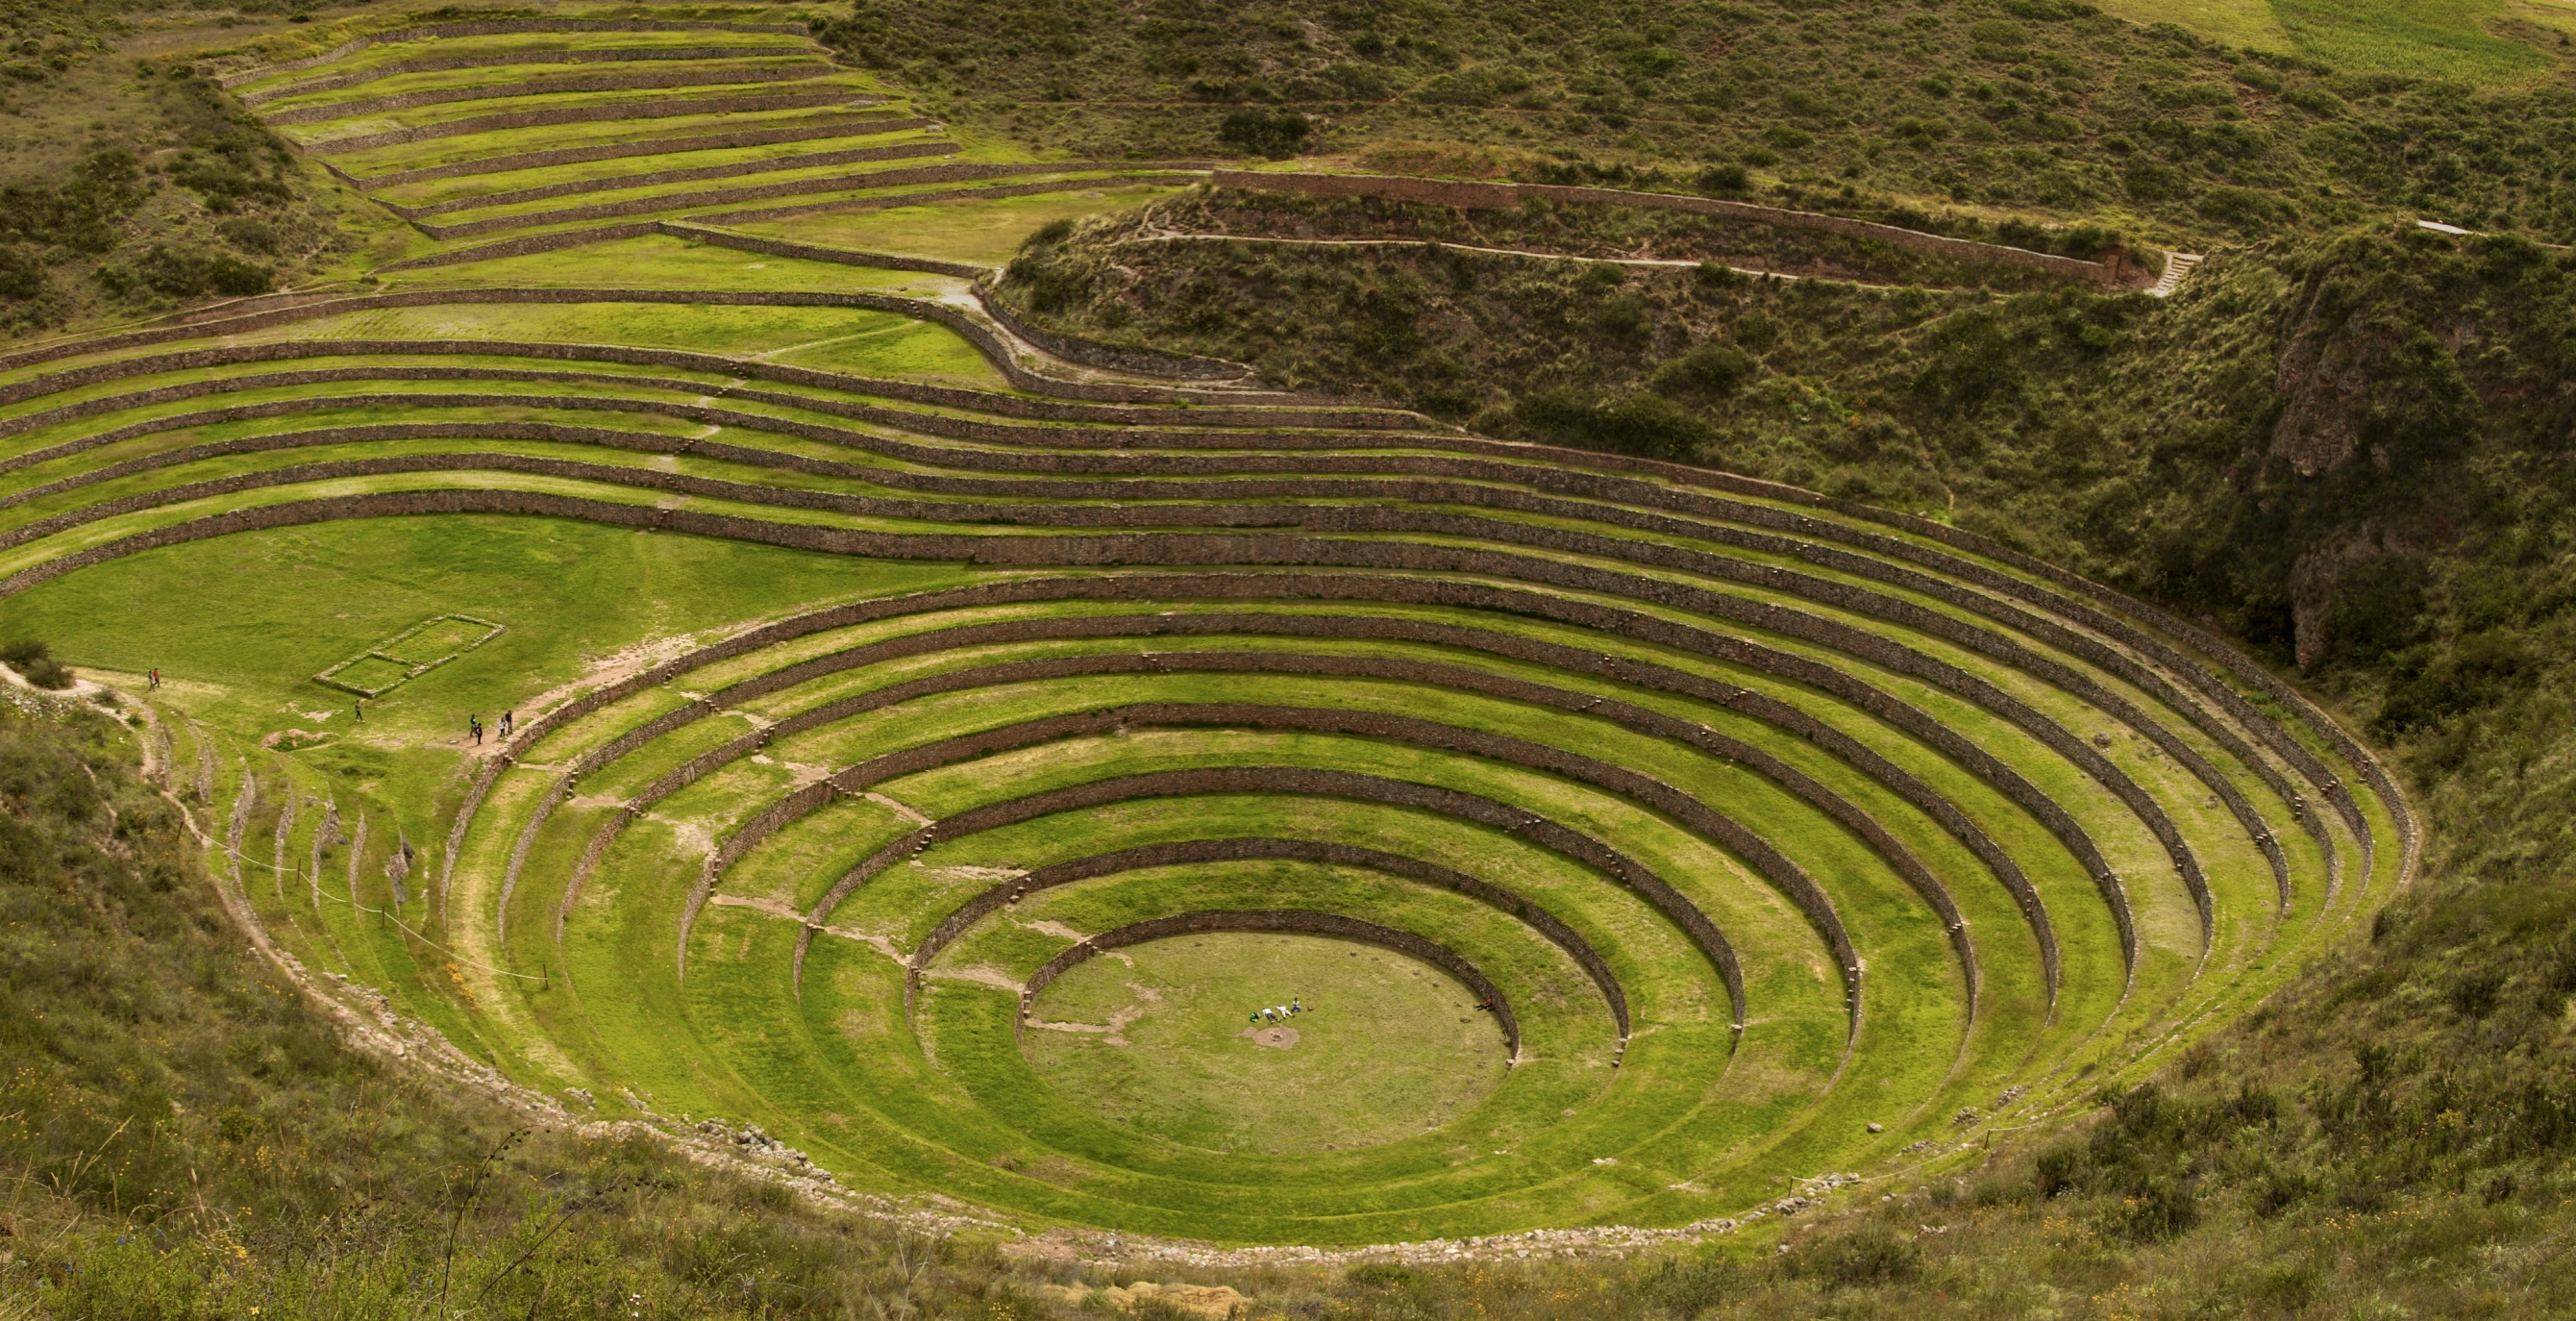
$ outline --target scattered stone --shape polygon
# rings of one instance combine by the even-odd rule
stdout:
[[[1884,1128],[1882,1124],[1875,1122],[1871,1122],[1866,1125],[1866,1130],[1871,1134],[1879,1134],[1883,1132]]]

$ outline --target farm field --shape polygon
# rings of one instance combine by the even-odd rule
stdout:
[[[191,810],[225,895],[333,994],[419,1024],[571,1117],[769,1134],[782,1179],[893,1199],[944,1197],[1015,1229],[1077,1228],[1230,1244],[1362,1245],[1617,1225],[1776,1237],[1779,1199],[1824,1177],[1928,1177],[1972,1168],[1994,1135],[2062,1121],[2169,1064],[2371,923],[2417,866],[2418,824],[2385,768],[2321,706],[2202,628],[1945,523],[1661,459],[1494,440],[1402,406],[1270,389],[1237,364],[1055,334],[988,293],[1027,243],[1206,184],[1204,161],[1056,159],[961,136],[788,25],[624,11],[398,28],[304,67],[231,74],[230,90],[420,236],[362,284],[237,302],[0,356],[0,591],[12,624],[136,699],[157,778]],[[2087,261],[1944,238],[2049,289],[2103,275]],[[1854,282],[1833,295],[1884,308],[1989,296]],[[1770,296],[1712,265],[1704,297]]]

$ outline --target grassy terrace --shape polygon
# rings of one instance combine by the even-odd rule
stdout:
[[[2263,694],[2250,664],[1982,548],[1720,474],[1488,441],[1420,419],[1067,364],[1007,375],[990,345],[897,311],[788,303],[819,292],[971,303],[964,279],[778,257],[660,235],[387,274],[375,291],[437,295],[423,306],[321,307],[259,328],[72,352],[0,373],[0,564],[12,618],[100,672],[162,671],[176,788],[221,828],[216,865],[280,945],[586,1116],[760,1123],[849,1187],[952,1196],[1006,1219],[1246,1242],[1366,1243],[1580,1224],[1742,1223],[1801,1178],[1964,1165],[1983,1134],[2073,1112],[2269,992],[2404,879],[2407,826],[2316,715]],[[866,184],[907,160],[798,165],[798,156],[938,138],[902,106],[524,127],[332,156],[361,179],[621,144],[672,148],[415,179],[374,195],[449,222],[578,233],[563,207],[685,200],[717,187],[848,179],[779,203],[849,208],[736,222],[753,237],[994,265],[1049,223],[1132,208],[1168,190],[1068,170],[1046,194],[904,201],[970,183]],[[525,108],[651,106],[701,89],[498,94],[555,77],[740,66],[705,50],[813,54],[793,39],[672,32],[507,35],[398,43],[237,86],[266,114],[484,87],[496,95],[294,127],[344,136]],[[360,704],[310,677],[445,613],[503,624],[492,642]],[[1284,1044],[1245,1037],[1247,1011],[1298,996],[1315,1011]],[[819,135],[719,146],[717,134],[803,125]],[[1005,144],[964,143],[963,163],[1029,164]],[[569,302],[472,302],[489,290],[554,291]],[[640,289],[753,301],[635,301]]]

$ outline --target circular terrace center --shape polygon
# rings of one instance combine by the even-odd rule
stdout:
[[[1137,1131],[1206,1150],[1266,1153],[1351,1150],[1421,1134],[1469,1112],[1504,1081],[1509,1057],[1502,1030],[1471,991],[1447,973],[1394,951],[1332,938],[1289,934],[1222,932],[1161,939],[1105,954],[1070,970],[1038,994],[1022,1049],[1040,1077],[1073,1104]],[[1261,1011],[1295,1004],[1303,1011],[1280,1019]]]

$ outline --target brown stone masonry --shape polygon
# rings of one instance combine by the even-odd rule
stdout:
[[[281,73],[315,67],[381,44],[445,38],[530,33],[648,33],[694,31],[790,34],[804,36],[808,30],[800,25],[680,21],[634,20],[517,19],[456,22],[404,27],[353,39],[313,56],[224,75],[218,82],[227,88]]]
[[[1654,905],[1702,949],[1728,986],[1735,1026],[1740,1033],[1746,1011],[1741,974],[1734,951],[1704,914],[1643,866],[1607,844],[1514,805],[1453,790],[1356,772],[1268,766],[1236,766],[1119,776],[993,804],[923,828],[892,843],[840,879],[808,915],[795,958],[798,979],[812,937],[836,907],[867,880],[939,839],[952,838],[1065,812],[1142,799],[1220,794],[1273,793],[1347,799],[1417,808],[1501,829],[1612,877]],[[949,745],[963,743],[969,751],[985,741],[971,736],[907,753],[905,764],[959,756]],[[1078,719],[1053,723],[1066,731],[1082,728]],[[893,777],[889,774],[865,777],[868,784]]]
[[[908,961],[907,1000],[917,986],[921,974],[949,944],[984,917],[1032,893],[1073,882],[1152,868],[1237,861],[1279,859],[1369,870],[1456,892],[1517,918],[1564,951],[1594,981],[1610,1011],[1623,1045],[1630,1035],[1630,1016],[1624,990],[1608,965],[1586,939],[1542,907],[1504,887],[1431,863],[1371,848],[1298,839],[1257,837],[1193,840],[1153,845],[1051,864],[984,890],[953,911],[915,948]]]
[[[1922,679],[1965,697],[2043,741],[2127,803],[2164,844],[2201,914],[2204,940],[2214,933],[2214,903],[2195,855],[2159,803],[2082,738],[1983,678],[1876,633],[1778,604],[1612,570],[1500,552],[1382,541],[1352,542],[1311,536],[1131,535],[1043,538],[850,533],[872,539],[904,558],[950,558],[944,547],[974,542],[970,557],[989,563],[1319,563],[1493,576],[1651,601],[1801,638]],[[83,522],[161,505],[318,477],[460,468],[540,471],[736,500],[877,515],[922,516],[897,502],[801,491],[512,456],[474,455],[360,461],[251,474],[127,498],[24,526],[0,540],[9,546]],[[1724,557],[1563,530],[1430,512],[1309,509],[1301,517],[1309,531],[1424,532],[1507,541],[1547,550],[1655,563],[1668,558],[1704,572],[1739,573],[1743,566]],[[962,506],[941,507],[930,517],[1057,526],[1096,524],[1104,510],[1055,507],[1010,512]],[[2109,710],[2135,727],[2156,728],[2143,712],[2108,693]],[[1207,520],[1212,506],[1157,511],[1157,523]],[[1804,575],[1785,574],[1776,586],[1797,591]],[[2214,787],[2224,779],[2202,762],[2197,768]],[[943,547],[926,555],[912,552],[914,544]],[[2253,826],[2259,840],[2270,838],[2257,817]],[[1275,510],[1256,508],[1254,517],[1276,518]],[[1819,590],[1857,591],[1825,583]]]
[[[1420,936],[1341,915],[1298,910],[1196,911],[1147,921],[1090,936],[1043,965],[1022,989],[1020,1019],[1025,1022],[1029,1004],[1047,985],[1073,967],[1104,951],[1185,934],[1227,931],[1290,932],[1329,936],[1388,948],[1445,970],[1489,1004],[1505,1034],[1508,1054],[1518,1058],[1519,1030],[1504,993],[1470,962],[1441,945]]]
[[[2105,285],[2121,283],[2125,273],[2107,265],[2000,245],[1957,239],[1847,218],[1695,196],[1571,186],[1457,181],[1399,176],[1315,174],[1217,170],[1212,179],[1219,186],[1331,196],[1374,196],[1467,209],[1512,209],[1525,198],[1677,210],[1744,219],[1782,227],[1823,230],[1958,259],[2025,266]]]
[[[1250,377],[1253,369],[1246,365],[1216,358],[1102,344],[1073,337],[1027,323],[1013,314],[1002,301],[986,296],[987,289],[980,284],[977,291],[980,305],[996,321],[1013,334],[1056,358],[1089,366],[1148,375],[1197,380],[1237,380]]]
[[[402,171],[350,180],[364,192],[435,180],[633,157],[720,150],[852,136],[900,132],[941,126],[934,120],[876,113],[801,119],[788,126],[689,136],[648,138],[589,146],[570,147],[479,158],[447,165]]]
[[[1286,596],[1320,600],[1368,600],[1461,606],[1553,618],[1707,655],[1823,688],[1947,754],[2043,822],[2086,865],[2120,928],[2124,952],[2134,961],[2136,939],[2123,886],[2075,818],[2009,766],[1921,712],[1823,664],[1649,616],[1514,590],[1410,580],[1303,574],[1216,574],[1181,578],[1137,576],[1016,581],[861,603],[767,626],[670,663],[573,704],[560,718],[572,719],[692,668],[815,631],[916,612],[1012,602],[1076,599],[1171,599]],[[1684,676],[1659,686],[1712,700],[1801,734],[1860,764],[1874,755],[1808,714],[1759,694]],[[2054,941],[2026,877],[1990,841],[1976,850],[1990,861],[2039,928],[2044,950],[2053,964]],[[1906,794],[1976,845],[1983,835],[1926,785]],[[1603,656],[1602,669],[1630,682],[1652,683],[1659,667]],[[1296,632],[1298,616],[1250,616],[1243,631]],[[1388,621],[1343,618],[1326,630],[1351,627],[1351,636],[1380,636]],[[819,658],[778,675],[780,686],[826,671],[832,658]],[[717,762],[709,757],[703,767],[673,773],[654,792],[670,792]],[[1490,636],[1476,646],[1516,656],[1509,639]],[[761,681],[749,681],[731,700],[773,690]],[[1878,777],[1900,788],[1910,777],[1890,766]],[[1186,632],[1185,616],[1168,616],[1172,629]],[[549,717],[530,730],[533,738],[551,726]],[[1555,649],[1529,658],[1555,661]]]
[[[443,225],[418,222],[414,226],[434,239],[447,240],[502,230],[679,210],[785,196],[1047,174],[1062,174],[1117,167],[1093,163],[1078,162],[1058,164],[994,164],[964,163],[838,174],[689,193],[669,194],[539,212],[522,213]],[[905,198],[893,205],[914,204],[917,199]],[[1082,185],[1098,186],[1099,180],[1082,180]]]
[[[566,106],[474,116],[425,125],[304,144],[303,150],[316,155],[328,155],[508,129],[569,124],[656,119],[744,112],[880,104],[890,98],[841,90],[821,92],[752,94],[684,100]]]
[[[420,207],[406,207],[378,197],[378,203],[408,220],[473,209],[519,204],[556,197],[664,184],[816,168],[857,163],[955,154],[961,145],[949,140],[931,140],[739,161],[700,167],[673,169],[596,179],[578,180],[451,200]]]
[[[570,93],[612,92],[683,87],[789,83],[827,77],[839,71],[832,64],[811,58],[734,66],[699,67],[627,73],[588,74],[535,79],[514,83],[439,88],[297,108],[262,117],[272,128],[349,119],[435,105]]]
[[[699,379],[477,366],[448,367],[400,365],[332,368],[195,379],[0,419],[0,437],[12,436],[78,419],[218,394],[337,382],[443,381],[478,383],[527,382],[559,387],[602,385],[627,390],[664,390],[860,417],[870,416],[841,399],[740,387],[729,389]],[[691,406],[616,395],[579,395],[566,392],[550,396],[485,392],[414,396],[401,391],[302,397],[156,417],[0,459],[0,474],[77,453],[119,439],[217,422],[433,397],[495,401],[540,399],[546,406],[564,409],[654,413]],[[1192,410],[1188,413],[1066,403],[891,381],[881,390],[862,378],[841,378],[871,394],[964,407],[985,406],[996,412],[1059,421],[1119,426],[1183,417],[1213,427],[1287,427],[1307,422],[1330,426],[1389,422],[1387,415],[1336,415],[1319,411],[1254,408]]]
[[[252,108],[276,100],[334,90],[404,74],[478,68],[644,62],[720,60],[809,53],[810,47],[779,45],[734,45],[685,48],[653,47],[607,49],[548,49],[504,52],[488,51],[476,54],[392,61],[344,73],[328,75],[236,95],[243,107]]]

